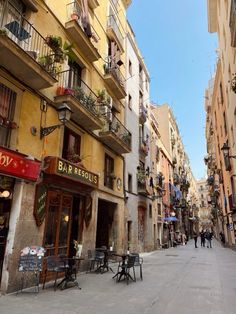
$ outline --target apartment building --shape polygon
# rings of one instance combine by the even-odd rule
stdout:
[[[235,243],[235,220],[236,222],[235,211],[236,207],[235,200],[235,175],[236,159],[228,156],[235,156],[236,151],[235,140],[236,116],[235,99],[235,71],[236,67],[235,62],[235,27],[236,23],[235,14],[236,6],[235,1],[214,1],[208,0],[208,31],[212,33],[217,33],[218,39],[218,54],[220,62],[220,84],[218,93],[220,94],[219,103],[221,103],[220,113],[223,120],[222,128],[223,128],[222,134],[223,133],[215,143],[216,147],[215,148],[216,154],[218,149],[217,145],[220,144],[220,149],[225,148],[221,152],[221,159],[222,167],[218,168],[222,173],[224,181],[223,185],[221,188],[221,205],[220,212],[221,220],[219,229],[223,229],[227,242],[230,246],[234,247]]]
[[[125,82],[126,65],[125,41],[126,10],[131,1],[66,1],[0,0],[0,91],[1,95],[0,116],[0,154],[1,158],[0,175],[0,213],[3,238],[1,245],[0,267],[1,291],[13,291],[19,288],[20,275],[18,271],[18,262],[21,249],[30,245],[40,245],[47,249],[47,255],[65,254],[70,257],[74,254],[73,240],[77,240],[83,247],[83,252],[102,245],[112,246],[118,251],[123,249],[125,242],[124,234],[125,224],[124,184],[123,180],[124,162],[123,155],[131,151],[131,133],[125,126],[124,116],[126,91]]]

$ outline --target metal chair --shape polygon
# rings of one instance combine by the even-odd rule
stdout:
[[[102,265],[104,258],[104,254],[105,253],[94,250],[89,250],[87,251],[88,259],[88,267],[87,272],[90,271],[90,272],[95,269],[95,264],[97,268]]]
[[[67,265],[65,263],[64,256],[47,256],[46,259],[46,267],[44,279],[43,285],[43,289],[44,289],[47,276],[48,272],[52,272],[55,273],[54,288],[55,291],[57,289],[57,285],[58,273],[65,273]]]
[[[143,279],[143,275],[141,274],[143,274],[142,270],[143,258],[139,256],[139,253],[132,253],[129,255],[135,256],[135,262],[134,266],[136,267],[137,265],[140,269],[140,277],[142,281]]]
[[[128,255],[128,258],[126,263],[124,265],[124,261],[120,261],[118,267],[117,274],[119,274],[120,275],[116,277],[117,282],[118,281],[120,281],[121,277],[124,276],[126,280],[128,286],[130,278],[131,280],[136,282],[135,269],[135,264],[136,256]],[[130,274],[130,270],[132,269],[133,271],[133,279],[132,276]]]

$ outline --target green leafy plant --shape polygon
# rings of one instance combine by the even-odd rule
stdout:
[[[75,88],[75,97],[82,103],[86,102],[85,101],[85,97],[86,97],[84,90],[83,91],[82,87],[78,86],[76,87]]]
[[[0,28],[0,35],[7,35],[8,32],[7,31],[5,28]]]

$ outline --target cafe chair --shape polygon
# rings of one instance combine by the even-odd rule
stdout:
[[[129,255],[128,258],[127,263],[125,267],[125,275],[127,284],[128,286],[129,282],[130,279],[136,282],[135,269],[135,264],[136,256]],[[133,279],[132,276],[130,274],[130,270],[132,269],[133,271]]]
[[[126,263],[124,265],[123,261],[120,261],[118,265],[118,267],[117,274],[121,274],[120,275],[116,277],[116,281],[120,281],[121,277],[124,276],[128,286],[130,278],[131,280],[136,282],[135,268],[135,264],[136,256],[128,255],[128,258]],[[130,272],[131,268],[133,271],[133,278],[130,273]]]
[[[87,251],[88,259],[88,265],[87,272],[90,271],[90,273],[93,269],[94,271],[95,265],[97,269],[98,268],[102,265],[104,258],[104,254],[105,253],[94,250],[89,250]]]
[[[47,276],[48,272],[53,273],[55,273],[54,288],[55,291],[57,288],[57,284],[58,274],[60,273],[64,273],[65,275],[67,265],[66,265],[65,261],[64,256],[47,256],[46,259],[46,268],[44,277],[43,288],[44,289]]]
[[[143,274],[142,270],[143,258],[138,255],[140,254],[136,253],[132,253],[129,255],[135,256],[135,262],[134,266],[137,267],[141,268],[140,269],[140,279],[143,280]]]

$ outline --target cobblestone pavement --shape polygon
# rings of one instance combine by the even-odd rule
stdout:
[[[223,247],[217,242],[213,240],[213,248],[194,248],[193,242],[189,242],[187,246],[179,246],[175,248],[143,254],[144,260],[143,270],[144,280],[140,280],[136,269],[138,279],[136,283],[131,282],[128,286],[125,282],[116,282],[112,277],[112,273],[97,274],[93,273],[85,274],[80,274],[79,279],[82,290],[73,287],[62,291],[58,290],[54,292],[52,288],[48,288],[38,294],[24,292],[17,295],[9,295],[0,297],[0,314],[38,313],[59,314],[73,314],[77,313],[86,314],[154,314],[236,314],[236,252]]]

